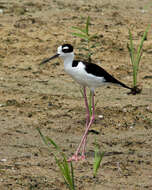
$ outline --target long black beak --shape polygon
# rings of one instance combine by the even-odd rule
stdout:
[[[57,58],[59,55],[60,54],[57,54],[53,56],[42,61],[40,64],[41,65],[46,63],[53,59]]]

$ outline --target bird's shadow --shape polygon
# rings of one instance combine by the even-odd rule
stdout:
[[[104,156],[112,156],[116,155],[125,154],[123,152],[119,151],[113,151],[111,152],[106,152],[105,151]],[[89,157],[93,157],[94,159],[95,153],[93,150],[89,150],[91,151],[86,152],[86,156]]]

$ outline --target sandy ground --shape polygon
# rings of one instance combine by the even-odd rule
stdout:
[[[42,60],[54,54],[58,46],[64,43],[70,43],[74,45],[77,57],[82,57],[79,50],[82,42],[71,35],[72,30],[71,26],[83,26],[89,14],[91,18],[90,34],[98,33],[98,45],[92,59],[120,80],[130,86],[132,85],[132,69],[127,48],[127,43],[129,42],[128,27],[132,30],[134,43],[138,45],[143,34],[148,24],[152,23],[152,2],[148,0],[88,0],[79,0],[75,1],[67,0],[47,0],[43,1],[37,0],[33,1],[23,0],[6,1],[0,0],[0,7],[0,124],[0,190],[56,190],[67,189],[53,156],[43,143],[35,127],[39,127],[44,135],[51,137],[61,148],[67,156],[72,155],[76,148],[84,131],[85,121],[85,109],[79,86],[68,76],[65,74],[62,61],[56,60],[42,67],[38,66]],[[100,134],[89,133],[87,147],[87,158],[85,162],[79,162],[73,163],[75,174],[76,190],[152,190],[152,184],[152,66],[152,29],[150,28],[147,39],[144,44],[144,48],[138,76],[138,84],[143,87],[141,95],[127,95],[128,90],[115,86],[105,86],[96,90],[96,119],[91,128]],[[96,178],[92,175],[94,143],[95,138],[100,146],[101,151],[106,152]],[[103,114],[103,118],[99,117]]]

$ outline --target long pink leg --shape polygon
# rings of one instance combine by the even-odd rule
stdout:
[[[84,92],[84,96],[86,109],[86,127],[89,123],[90,119],[90,115],[88,103],[87,98],[86,92],[86,88],[85,87],[83,88]]]
[[[91,126],[95,118],[95,112],[94,97],[94,93],[92,90],[92,115],[89,123],[87,127],[86,128],[85,132],[77,149],[76,154],[75,152],[74,156],[71,156],[73,157],[68,160],[69,161],[73,161],[71,160],[78,161],[80,159],[82,159],[82,160],[86,158],[84,157],[80,157],[79,159],[78,155],[78,154],[80,151],[81,146],[84,144],[84,145],[83,149],[85,150],[85,144],[83,143],[85,143],[89,129]],[[84,155],[84,152],[83,153]]]
[[[88,104],[86,91],[86,87],[83,87],[84,98],[85,102],[86,110],[86,129],[90,121],[90,115],[89,108]],[[78,155],[80,151],[81,145],[79,148],[78,146],[76,153],[75,152],[74,156],[73,156],[67,161],[78,160],[79,159]],[[86,143],[86,139],[85,137],[82,149],[82,152],[86,151],[85,150],[85,146],[84,146]],[[84,152],[82,157],[85,159],[85,157]]]
[[[89,104],[88,106],[88,104],[86,92],[86,88],[84,86],[84,95],[86,110],[86,129],[89,124],[90,120]],[[85,151],[85,147],[87,138],[87,135],[86,138],[85,138],[83,143],[82,146],[82,156],[81,154],[82,159],[85,159],[85,153],[84,155]]]
[[[92,121],[90,125],[91,126],[95,118],[95,111],[94,98],[94,92],[91,92],[92,100]],[[82,159],[85,159],[85,150],[86,144],[87,136],[86,134],[86,138],[85,138],[83,143],[82,146],[83,146],[82,149]],[[89,124],[90,123],[86,124],[86,129],[87,127]],[[89,126],[89,128],[90,128],[90,127]],[[88,130],[89,132],[89,129]]]

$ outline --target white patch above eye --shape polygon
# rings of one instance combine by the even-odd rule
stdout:
[[[70,49],[68,48],[70,47],[66,46],[61,49]]]

